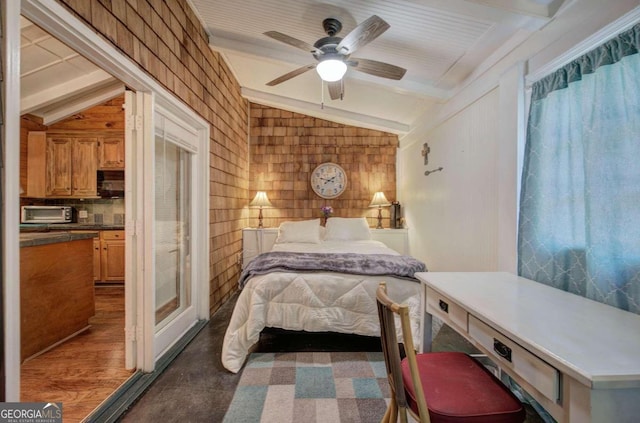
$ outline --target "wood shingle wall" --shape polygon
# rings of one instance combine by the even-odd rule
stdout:
[[[112,43],[149,74],[193,109],[211,124],[210,156],[210,233],[210,308],[213,313],[236,290],[239,270],[236,258],[242,249],[241,228],[246,226],[246,206],[248,202],[248,102],[241,97],[239,85],[220,56],[209,48],[207,35],[186,0],[57,0],[65,5],[89,26]]]
[[[347,217],[367,217],[370,226],[375,227],[377,223],[377,210],[368,207],[375,191],[383,191],[390,202],[396,199],[396,154],[399,140],[396,135],[379,131],[354,127],[252,103],[250,113],[251,130],[250,153],[250,199],[259,191],[266,191],[274,207],[263,211],[265,227],[277,227],[282,221],[321,218],[320,206],[329,205],[335,210],[332,216]],[[333,162],[344,168],[348,178],[346,191],[336,199],[325,200],[316,195],[310,188],[310,176],[315,167],[324,162]],[[258,209],[250,209],[249,226],[257,226]],[[388,218],[389,210],[383,208],[383,217]],[[388,220],[383,225],[388,228]]]

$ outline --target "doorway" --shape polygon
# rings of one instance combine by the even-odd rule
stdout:
[[[20,185],[22,189],[20,205],[73,208],[72,222],[46,225],[20,224],[21,240],[48,233],[97,234],[95,238],[86,240],[83,247],[70,248],[69,261],[61,265],[63,271],[55,274],[51,268],[57,265],[46,260],[46,256],[35,252],[36,247],[20,246],[21,312],[21,379],[20,400],[28,402],[51,401],[64,403],[65,420],[81,421],[133,375],[136,368],[126,361],[125,310],[125,282],[125,200],[123,193],[125,136],[124,85],[27,19],[20,17],[21,53]],[[60,285],[73,283],[85,293],[80,299],[77,289],[69,289],[69,293],[55,292],[47,286],[49,282]],[[53,195],[40,185],[40,178],[46,181],[50,172],[56,175],[56,191]],[[44,341],[40,331],[46,321],[58,321]],[[82,185],[82,196],[74,194],[76,183]],[[51,244],[51,250],[67,248],[66,244]],[[71,192],[63,192],[71,175]],[[85,281],[74,275],[88,275],[94,278]],[[45,306],[42,300],[45,294],[51,299]],[[84,154],[75,157],[76,148]],[[50,148],[57,153],[48,156]]]
[[[188,327],[198,320],[208,319],[208,249],[209,229],[207,224],[209,193],[208,156],[209,124],[181,103],[113,46],[87,28],[78,19],[57,3],[37,0],[23,0],[21,12],[26,17],[101,68],[136,91],[131,108],[127,108],[129,142],[126,147],[127,157],[126,215],[125,227],[127,240],[126,259],[128,288],[125,297],[127,343],[131,345],[133,368],[145,371],[152,371],[159,356],[179,339]],[[173,326],[174,338],[164,342],[166,347],[156,343],[156,272],[147,269],[154,269],[155,217],[155,170],[153,112],[154,108],[162,108],[182,122],[193,134],[190,147],[181,146],[189,160],[178,160],[184,171],[186,161],[191,163],[190,171],[181,174],[190,178],[192,182],[180,191],[183,199],[180,208],[184,214],[189,205],[193,210],[189,217],[192,230],[186,233],[183,229],[174,241],[181,243],[182,248],[175,261],[177,272],[183,279],[193,281],[189,288],[184,284],[180,290],[180,301],[190,297],[191,306],[177,307],[175,316],[184,316],[184,310],[189,312],[186,326],[175,329],[176,325],[166,325],[163,330]],[[6,379],[7,401],[19,401],[20,376],[13,371]],[[19,330],[19,322],[14,319],[6,325],[5,339],[15,339]],[[19,368],[19,357],[8,349],[5,361],[8,367]],[[15,253],[19,247],[16,235],[2,246]],[[7,293],[7,301],[19,301],[19,291],[11,288]],[[18,207],[17,195],[6,202],[6,208]],[[6,169],[7,178],[19,178],[16,170]],[[7,15],[7,20],[18,19],[15,8]],[[14,40],[19,39],[19,31],[14,30],[7,35]],[[184,204],[184,194],[187,187],[190,194],[189,203]],[[18,119],[6,123],[15,129]],[[8,98],[7,105],[16,104],[16,99]],[[16,77],[9,72],[6,81]],[[16,154],[6,160],[18,160]],[[191,277],[184,277],[185,270]]]

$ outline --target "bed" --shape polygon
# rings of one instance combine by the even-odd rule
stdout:
[[[375,292],[380,281],[386,281],[390,297],[409,305],[412,317],[414,338],[420,340],[422,332],[419,327],[420,283],[412,276],[415,272],[426,271],[425,264],[409,256],[403,256],[378,241],[372,240],[366,220],[362,218],[334,218],[327,220],[326,228],[320,225],[320,219],[282,223],[279,228],[278,237],[271,252],[261,254],[251,261],[244,270],[239,281],[241,291],[232,314],[223,342],[222,361],[225,368],[234,373],[240,370],[252,346],[258,341],[261,331],[267,327],[310,332],[334,332],[372,336],[380,336],[375,296]]]

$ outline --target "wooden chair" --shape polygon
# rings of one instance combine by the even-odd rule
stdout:
[[[480,363],[468,355],[460,352],[437,352],[416,354],[412,338],[408,306],[394,303],[388,296],[385,282],[381,282],[376,293],[381,329],[381,339],[391,393],[391,400],[382,423],[396,422],[399,413],[401,422],[407,422],[407,411],[417,420],[422,423],[462,422],[485,423],[520,423],[524,421],[526,413],[522,404],[509,389]],[[396,334],[396,315],[399,316],[404,343],[405,358],[401,360],[401,353]]]

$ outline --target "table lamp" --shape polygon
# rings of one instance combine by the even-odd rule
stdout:
[[[386,198],[383,192],[376,192],[374,195],[369,207],[378,207],[378,223],[376,229],[383,229],[382,222],[382,216],[381,209],[384,205],[384,207],[390,206],[389,202]]]
[[[263,228],[263,220],[262,207],[273,207],[267,196],[266,191],[258,191],[255,196],[253,200],[249,204],[250,207],[259,207],[259,223],[258,228]]]

